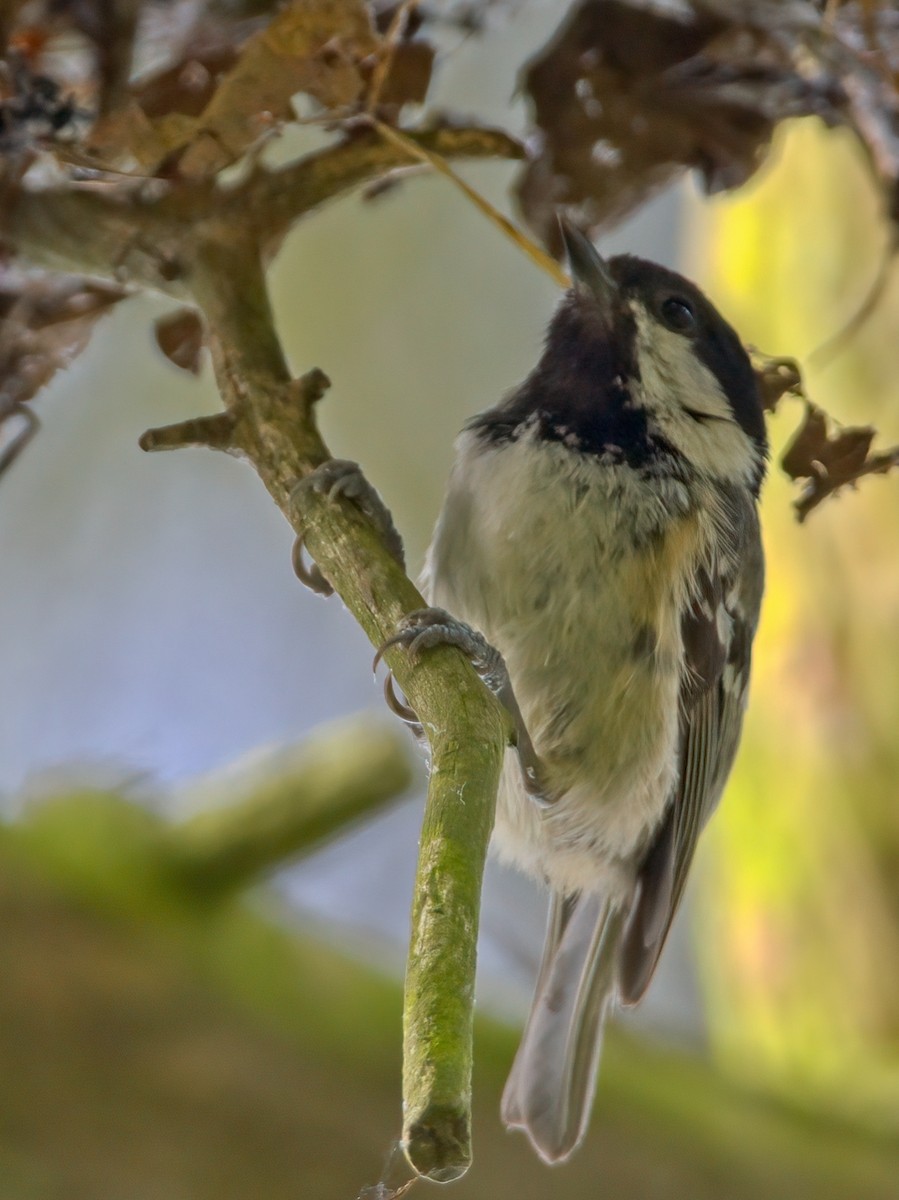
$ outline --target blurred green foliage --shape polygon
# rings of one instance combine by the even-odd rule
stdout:
[[[791,489],[775,463],[802,414],[798,403],[785,400],[771,423],[774,455],[763,511],[769,575],[743,747],[734,781],[709,831],[701,909],[701,945],[714,1041],[722,1060],[745,1077],[845,1109],[863,1109],[871,1119],[899,1131],[899,735],[899,558],[896,553],[899,492],[895,478],[869,479],[826,504],[799,528],[790,510]],[[864,158],[852,139],[805,120],[781,129],[775,160],[758,181],[735,197],[703,207],[694,235],[703,280],[746,338],[767,353],[806,357],[853,316],[877,275],[891,236]],[[899,358],[895,327],[899,293],[894,279],[869,319],[830,365],[810,356],[805,379],[811,397],[844,423],[877,425],[883,446],[899,441],[895,387]]]
[[[172,831],[144,810],[111,793],[79,793],[50,801],[0,832],[0,939],[4,949],[0,1012],[0,1190],[5,1200],[257,1200],[350,1200],[377,1179],[400,1124],[400,989],[295,930],[267,892],[209,902],[208,893],[187,888],[166,857]],[[532,1200],[560,1193],[573,1197],[606,1195],[785,1200],[889,1200],[899,1173],[899,1146],[875,1134],[742,1092],[690,1057],[613,1036],[608,1047],[594,1133],[572,1164],[552,1172],[538,1165],[524,1142],[500,1129],[498,1099],[517,1034],[481,1019],[476,1040],[474,1169],[453,1190],[460,1200],[510,1195]]]

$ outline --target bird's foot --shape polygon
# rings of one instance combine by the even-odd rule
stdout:
[[[310,491],[324,496],[332,503],[343,497],[354,502],[376,527],[388,550],[404,570],[405,566],[403,543],[388,509],[377,492],[365,478],[358,463],[346,460],[332,459],[322,464],[296,484],[291,495],[291,505],[302,511],[304,497]],[[297,576],[308,588],[327,597],[333,593],[333,588],[315,564],[307,565],[303,556],[304,539],[301,533],[295,540],[292,556],[293,567]]]
[[[539,803],[549,805],[552,801],[543,785],[543,767],[535,750],[516,699],[505,661],[499,651],[479,632],[442,609],[433,607],[414,611],[401,620],[394,635],[381,645],[374,660],[375,668],[384,653],[393,646],[403,646],[416,658],[424,651],[439,645],[451,645],[462,651],[480,677],[504,706],[512,719],[515,731],[515,743],[526,791]],[[398,700],[392,686],[392,677],[389,673],[385,685],[385,697],[390,708],[404,720],[421,728],[416,716],[410,708]]]

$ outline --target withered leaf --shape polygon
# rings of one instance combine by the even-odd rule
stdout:
[[[0,412],[30,399],[61,369],[67,366],[86,346],[97,319],[126,296],[122,288],[80,278],[0,266]]]
[[[765,412],[774,413],[777,409],[780,400],[787,394],[803,396],[802,378],[797,362],[789,358],[772,358],[762,355],[753,348],[748,347],[759,390],[760,399]]]
[[[763,161],[776,123],[791,116],[816,115],[829,124],[845,123],[862,138],[892,195],[899,179],[899,109],[895,74],[878,69],[865,35],[867,5],[847,4],[837,9],[840,37],[826,25],[820,7],[802,0],[744,3],[728,0],[680,0],[676,5],[650,0],[581,0],[545,49],[527,68],[523,83],[533,105],[538,151],[519,184],[519,201],[528,223],[558,249],[555,213],[562,206],[593,230],[616,222],[685,170],[696,170],[710,193],[735,187],[746,181]],[[899,58],[899,22],[878,12],[877,36],[889,41]]]
[[[430,83],[435,54],[434,47],[427,42],[416,40],[401,42],[395,47],[388,71],[379,94],[379,104],[398,108],[408,103],[421,103],[425,100]]]
[[[271,123],[292,115],[291,98],[300,91],[312,97],[327,109],[350,104],[361,94],[364,83],[358,64],[376,51],[379,42],[363,0],[295,0],[276,14],[269,25],[249,41],[233,68],[227,72],[197,122],[196,136],[180,157],[179,170],[183,176],[209,176],[237,159]]]
[[[58,370],[67,366],[86,345],[98,318],[125,295],[121,289],[92,281],[0,265],[0,474],[13,462],[38,428],[37,416],[26,405]]]
[[[785,451],[781,461],[782,468],[794,480],[808,480],[795,504],[800,522],[829,495],[869,474],[884,473],[899,465],[899,448],[872,455],[870,451],[876,432],[872,427],[847,427],[832,431],[826,414],[814,405],[808,404],[803,422]]]
[[[364,0],[293,0],[275,13],[269,22],[248,35],[247,22],[220,28],[217,38],[210,30],[200,31],[177,62],[168,62],[162,71],[141,81],[133,90],[133,99],[97,124],[91,139],[93,149],[107,164],[151,174],[195,179],[208,178],[235,162],[268,131],[293,116],[291,97],[304,92],[327,110],[341,110],[361,98],[371,61],[382,45]],[[404,69],[415,75],[411,61]]]
[[[195,375],[200,373],[202,365],[202,352],[205,340],[205,333],[202,321],[197,311],[192,308],[181,308],[158,319],[155,324],[155,339],[158,346],[163,353],[174,365]]]
[[[141,81],[131,92],[146,117],[153,119],[175,112],[191,117],[199,117],[211,100],[223,74],[234,66],[239,56],[239,43],[222,41],[211,45],[191,46],[179,62]]]
[[[526,67],[522,88],[532,101],[534,122],[540,132],[539,151],[519,182],[518,197],[526,220],[545,241],[558,249],[555,215],[560,205],[575,209],[580,222],[594,228],[615,221],[674,178],[683,160],[692,157],[694,139],[659,101],[659,83],[666,70],[693,57],[721,26],[713,17],[687,22],[618,0],[581,0],[547,47]]]

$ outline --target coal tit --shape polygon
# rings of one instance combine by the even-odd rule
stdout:
[[[738,745],[763,586],[763,560],[757,505],[767,454],[766,431],[754,372],[740,339],[696,286],[668,269],[628,255],[604,261],[579,230],[563,228],[574,281],[551,322],[541,360],[523,384],[501,403],[470,421],[457,441],[455,466],[427,560],[425,590],[432,607],[406,618],[394,639],[417,651],[447,640],[462,648],[509,706],[519,726],[518,751],[506,754],[493,843],[500,856],[547,884],[551,896],[547,936],[530,1015],[503,1098],[504,1121],[525,1130],[542,1159],[563,1161],[582,1140],[591,1109],[605,1017],[612,1002],[636,1004],[651,980],[684,888],[699,834],[722,794]]]
[[[415,653],[442,642],[460,647],[509,709],[517,729],[516,745],[503,762],[493,845],[500,855],[546,884],[550,893],[548,929],[530,1013],[501,1108],[507,1125],[524,1129],[542,1159],[565,1160],[583,1139],[592,1103],[605,1018],[612,1003],[636,1004],[650,983],[685,885],[699,834],[719,800],[737,751],[765,573],[756,505],[768,455],[764,418],[754,371],[738,336],[694,285],[668,269],[628,255],[604,261],[580,231],[562,224],[574,282],[550,324],[542,357],[525,382],[496,407],[471,419],[458,440],[455,464],[427,560],[424,589],[432,607],[408,615],[384,647],[401,643]],[[354,463],[331,459],[297,486],[299,504],[306,488],[354,499],[382,532],[389,550],[402,562],[402,544],[385,507]],[[326,579],[303,564],[301,537],[293,559],[300,578],[318,591],[331,592]],[[413,721],[389,690],[392,706]]]

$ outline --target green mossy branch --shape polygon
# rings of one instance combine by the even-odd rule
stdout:
[[[350,500],[331,501],[306,490],[300,511],[293,498],[297,483],[331,456],[318,431],[313,411],[328,382],[320,370],[294,380],[276,335],[263,264],[288,228],[303,214],[351,188],[416,161],[413,155],[367,130],[280,171],[258,173],[228,193],[211,187],[104,190],[63,188],[32,194],[7,216],[5,235],[36,263],[107,276],[129,285],[146,286],[193,301],[202,313],[225,413],[147,432],[140,441],[147,451],[202,444],[248,460],[316,563],[376,647],[389,638],[403,615],[424,605],[423,598],[382,543],[380,535]],[[413,1169],[431,1179],[445,1181],[463,1175],[471,1160],[471,1084],[474,980],[481,885],[503,755],[512,733],[506,714],[458,650],[437,647],[418,664],[396,647],[384,656],[428,735],[432,765],[417,874],[404,1010],[403,1145]],[[483,129],[444,129],[414,136],[442,156],[520,157],[520,146],[505,135]]]
[[[397,1086],[396,989],[381,976],[304,937],[261,905],[240,899],[214,907],[157,870],[158,820],[120,797],[75,794],[26,812],[12,825],[0,825],[0,937],[4,950],[0,1013],[0,1074],[14,1083],[0,1092],[0,1193],[4,1200],[115,1200],[189,1196],[194,1200],[351,1200],[361,1181],[377,1179]],[[478,1170],[453,1189],[461,1200],[552,1200],[556,1197],[668,1197],[713,1200],[895,1200],[899,1145],[891,1133],[741,1091],[702,1060],[609,1030],[594,1132],[571,1163],[551,1175],[535,1163],[524,1142],[500,1127],[498,1099],[518,1034],[480,1017],[478,1025],[477,1101]],[[409,1200],[427,1200],[427,1192],[412,1188]],[[377,1182],[365,1195],[384,1196]]]
[[[503,753],[511,732],[504,712],[459,653],[448,648],[432,652],[419,667],[400,648],[387,652],[387,661],[429,736],[432,766],[416,882],[404,1017],[404,1147],[412,1167],[428,1178],[444,1181],[462,1175],[471,1161],[470,1122],[474,982],[481,885]],[[198,250],[191,279],[195,297],[207,320],[214,366],[222,397],[234,419],[232,451],[248,458],[316,561],[319,568],[378,647],[391,635],[401,617],[425,603],[358,508],[349,501],[334,503],[306,491],[300,513],[291,499],[297,480],[330,456],[313,422],[313,408],[321,393],[321,374],[291,381],[273,330],[261,264],[241,244],[208,243]]]

